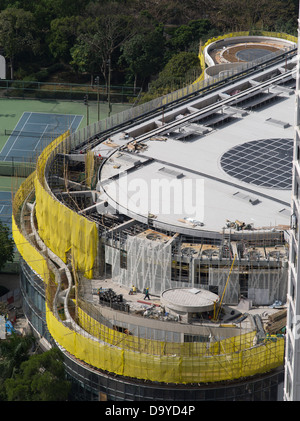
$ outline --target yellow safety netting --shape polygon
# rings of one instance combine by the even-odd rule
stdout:
[[[93,339],[74,332],[58,321],[48,308],[47,315],[47,324],[50,332],[57,341],[69,352],[77,358],[83,360],[95,367],[117,374],[146,380],[170,383],[216,382],[250,376],[270,370],[283,364],[284,350],[284,338],[276,338],[276,341],[269,341],[257,346],[225,354],[189,356],[177,354],[169,355],[156,355],[150,352],[151,346],[147,347],[148,353],[143,348],[143,343],[139,350],[133,351],[126,348],[124,340],[125,334],[115,332],[119,339],[119,343],[114,346],[101,340],[97,341]],[[253,338],[253,334],[246,334],[245,343]],[[236,340],[242,340],[239,336]],[[161,348],[164,343],[160,342]],[[98,323],[93,320],[93,324]],[[218,344],[214,345],[219,348]]]
[[[63,205],[45,191],[36,178],[35,184],[36,188],[36,214],[39,230],[39,235],[50,249],[66,263],[67,261],[67,252],[71,251],[75,264],[75,269],[83,272],[85,277],[90,278],[92,277],[94,263],[97,255],[97,241],[98,237],[96,224],[79,215]]]
[[[21,185],[15,195],[13,202],[12,229],[13,238],[15,242],[17,248],[23,258],[28,264],[42,279],[46,279],[46,275],[48,272],[46,261],[36,248],[30,243],[28,241],[22,233],[17,224],[16,220],[17,216],[21,209],[25,200],[28,196],[34,189],[34,179],[36,175],[34,171]]]
[[[110,328],[96,321],[79,306],[78,311],[78,324],[88,333],[98,339],[108,344],[139,352],[143,352],[158,355],[202,356],[204,356],[235,353],[243,349],[252,348],[256,332],[254,331],[246,335],[235,336],[216,342],[209,343],[205,342],[171,342],[148,339],[136,336],[134,332],[130,332],[124,333]]]
[[[57,148],[63,148],[65,142],[68,134],[68,132],[51,143],[41,154],[38,160],[36,171],[35,185],[36,199],[36,215],[40,236],[46,245],[59,257],[66,263],[67,261],[67,253],[70,251],[74,259],[76,269],[82,272],[86,278],[92,278],[94,264],[97,255],[98,239],[97,225],[93,222],[71,210],[62,204],[47,190],[44,177],[45,168],[48,159],[56,153]]]
[[[13,215],[12,219],[12,223],[13,237],[17,248],[23,258],[30,267],[39,275],[40,275],[43,280],[46,278],[46,274],[48,270],[46,262],[36,248],[30,244],[19,230],[16,224],[15,220]]]

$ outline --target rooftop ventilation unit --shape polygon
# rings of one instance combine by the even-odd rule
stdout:
[[[274,259],[278,259],[276,260],[282,259],[287,257],[285,253],[283,251],[275,250],[273,251],[272,251],[268,253],[268,257]]]
[[[133,164],[135,166],[141,164],[141,161],[136,159],[136,158],[126,155],[123,155],[123,154],[118,157],[118,160],[121,160],[126,162],[130,164]]]
[[[262,202],[257,198],[252,197],[244,193],[242,193],[238,191],[239,192],[234,193],[233,195],[234,197],[245,201],[249,203],[254,206]]]
[[[284,129],[290,127],[290,124],[289,123],[278,120],[271,118],[267,118],[265,122],[269,124],[277,126]]]
[[[185,247],[181,249],[181,251],[182,255],[187,256],[192,256],[196,254],[198,254],[198,250],[194,249],[196,248],[190,247]]]
[[[162,240],[162,236],[160,234],[156,233],[150,233],[146,235],[146,238],[149,240],[155,241]]]
[[[282,215],[290,217],[291,215],[291,211],[285,208],[282,209],[278,212]]]
[[[218,257],[219,255],[219,250],[218,250],[214,248],[215,249],[207,249],[203,251],[202,252],[202,256],[211,258],[214,257]]]
[[[165,167],[163,167],[158,170],[159,171],[164,174],[170,177],[177,178],[177,179],[185,177],[184,176],[184,174],[174,170],[169,169]]]
[[[244,254],[244,258],[245,258],[251,261],[256,261],[260,260],[263,256],[259,250],[249,250]]]

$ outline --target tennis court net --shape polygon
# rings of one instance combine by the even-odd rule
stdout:
[[[53,140],[60,136],[65,130],[62,130],[62,132],[50,132],[52,131],[46,132],[40,132],[28,131],[20,130],[22,131],[15,130],[5,129],[4,134],[8,136],[12,136],[19,137],[19,136],[24,137],[31,137],[44,138],[53,139]]]

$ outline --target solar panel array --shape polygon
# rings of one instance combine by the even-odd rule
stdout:
[[[238,179],[243,182],[267,188],[282,189],[291,189],[292,185],[292,171],[293,149],[293,139],[276,138],[274,139],[264,139],[240,144],[224,153],[220,161],[222,169],[229,175]]]

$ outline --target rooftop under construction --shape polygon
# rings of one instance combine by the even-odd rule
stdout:
[[[71,358],[106,376],[114,375],[134,385],[144,381],[149,385],[192,387],[229,383],[275,370],[283,365],[288,266],[294,118],[295,99],[294,52],[292,48],[283,57],[211,89],[150,113],[132,114],[94,130],[61,136],[42,152],[35,171],[22,186],[14,200],[14,237],[25,267],[29,266],[45,290],[47,327],[55,342]],[[193,199],[193,205],[187,210],[185,202]],[[181,185],[188,191],[178,190]]]

